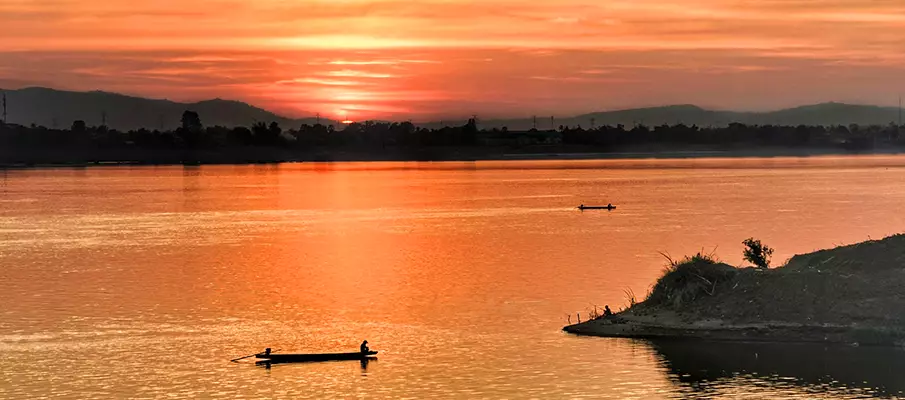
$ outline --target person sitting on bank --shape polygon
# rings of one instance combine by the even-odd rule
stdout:
[[[366,340],[364,340],[360,346],[360,349],[361,353],[369,353],[370,351],[369,347],[368,346],[368,341]]]
[[[604,313],[604,317],[606,318],[611,317],[614,315],[608,305],[605,305]]]

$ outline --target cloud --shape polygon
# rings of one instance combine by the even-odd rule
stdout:
[[[308,84],[328,86],[360,86],[364,84],[357,81],[314,78],[294,78],[296,79],[282,80],[276,82],[277,85],[285,85]]]
[[[798,47],[849,48],[887,36],[883,50],[902,49],[895,44],[905,42],[905,25],[905,3],[898,1],[791,0],[754,2],[738,0],[688,0],[680,4],[659,0],[614,0],[608,1],[570,0],[525,2],[510,0],[428,0],[416,2],[393,0],[298,1],[262,0],[253,2],[233,0],[200,0],[191,2],[163,0],[135,4],[97,0],[7,0],[0,7],[6,34],[0,41],[3,48],[22,50],[102,50],[106,49],[185,50],[240,48],[246,50],[259,48],[289,50],[339,49],[460,48],[591,49],[684,49]],[[838,23],[857,24],[841,31]]]
[[[344,70],[329,71],[325,73],[325,75],[335,77],[351,77],[360,78],[381,79],[385,79],[397,77],[393,74],[369,72],[358,70],[342,69]]]
[[[905,64],[905,3],[900,0],[687,0],[680,3],[666,0],[424,0],[419,2],[396,0],[218,0],[131,2],[101,0],[0,0],[0,82],[49,85],[80,90],[103,89],[148,96],[196,101],[208,97],[236,98],[288,113],[301,112],[319,104],[356,106],[376,113],[482,113],[517,113],[526,110],[556,113],[595,111],[602,107],[660,104],[674,102],[726,105],[738,108],[777,108],[780,102],[874,98],[881,104],[881,93],[905,91],[899,79]]]

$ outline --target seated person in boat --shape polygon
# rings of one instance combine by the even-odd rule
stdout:
[[[364,340],[360,346],[360,349],[361,353],[368,353],[370,350],[368,346],[368,341],[366,340]]]
[[[264,353],[265,357],[270,356],[271,352],[271,348],[266,348]]]

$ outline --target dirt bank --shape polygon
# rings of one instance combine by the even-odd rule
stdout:
[[[603,318],[565,327],[565,331],[576,334],[615,337],[654,338],[694,338],[719,340],[853,343],[880,345],[905,345],[905,234],[887,238],[793,257],[785,266],[768,270],[751,268],[739,269],[707,259],[689,259],[674,268],[657,282],[650,296],[645,300],[611,318]]]

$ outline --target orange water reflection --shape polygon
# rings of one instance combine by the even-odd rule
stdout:
[[[901,232],[905,219],[897,211],[905,199],[905,157],[856,158],[450,163],[355,163],[247,166],[107,168],[9,171],[0,176],[0,265],[4,286],[0,296],[0,397],[45,395],[83,397],[147,396],[258,397],[429,397],[670,397],[690,395],[684,382],[675,379],[658,349],[643,342],[578,338],[559,333],[567,314],[583,313],[594,304],[622,305],[626,287],[642,295],[664,265],[658,250],[677,255],[715,248],[725,262],[740,263],[741,240],[752,235],[777,248],[777,261],[801,252]],[[267,347],[317,351],[352,349],[365,337],[381,352],[380,362],[370,366],[364,378],[359,364],[285,366],[266,371],[223,361]],[[718,394],[756,392],[767,396],[808,397],[809,384],[787,386],[753,379],[720,382]],[[620,207],[614,212],[578,212],[576,204],[612,203]],[[854,394],[829,387],[820,389],[821,397],[850,397]]]

